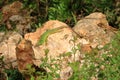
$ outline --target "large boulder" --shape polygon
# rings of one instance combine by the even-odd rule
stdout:
[[[89,41],[91,47],[94,48],[98,47],[102,46],[101,47],[110,42],[110,41],[113,37],[116,31],[116,29],[110,26],[109,25],[106,19],[106,16],[103,14],[98,12],[94,12],[96,13],[93,13],[78,21],[77,23],[73,28],[74,31],[80,35],[80,36]]]
[[[26,34],[25,37],[25,39],[30,40],[32,42],[34,50],[35,50],[35,54],[37,59],[39,59],[41,57],[45,56],[45,49],[49,49],[49,53],[48,56],[51,57],[56,57],[60,55],[61,54],[68,52],[70,52],[73,47],[77,44],[80,42],[83,42],[82,41],[82,40],[80,41],[80,37],[77,35],[75,33],[69,26],[62,22],[56,20],[53,20],[46,22],[42,27],[37,29],[36,32]],[[37,46],[35,46],[39,43],[39,39],[40,40],[42,35],[48,30],[51,30],[59,27],[65,27],[63,28],[57,32],[54,33],[49,35],[47,38],[47,39],[44,44]],[[76,35],[77,39],[74,43],[73,40]],[[74,44],[75,42],[75,45]]]
[[[25,37],[25,39],[30,40],[32,42],[33,46],[33,48],[36,60],[35,59],[35,64],[38,65],[39,65],[43,62],[40,60],[46,57],[48,57],[48,63],[52,63],[51,62],[50,60],[55,59],[55,62],[50,65],[53,66],[55,65],[53,64],[58,64],[60,66],[61,69],[62,70],[57,72],[60,73],[61,79],[66,79],[72,74],[70,74],[72,70],[68,65],[69,62],[78,61],[80,60],[82,56],[79,51],[77,46],[80,45],[81,47],[81,43],[84,42],[83,44],[84,44],[88,43],[82,39],[80,39],[80,36],[79,36],[66,24],[62,22],[56,20],[52,20],[47,22],[42,26],[43,27],[37,29],[36,32],[26,34]],[[47,37],[45,42],[41,45],[37,45],[39,44],[39,40],[42,38],[43,34],[44,34],[49,30],[51,30],[59,28],[61,27],[61,29],[54,33],[48,35],[48,37]],[[66,55],[64,54],[69,53],[69,56],[64,56],[64,57],[61,55]],[[46,54],[46,50],[48,50],[49,51],[47,55]],[[48,68],[47,71],[50,71]],[[76,50],[75,52],[74,53],[75,48]],[[68,71],[65,70],[70,70]],[[67,75],[64,74],[69,74]]]

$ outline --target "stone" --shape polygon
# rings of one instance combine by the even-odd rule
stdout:
[[[79,51],[80,50],[77,50],[77,45],[81,45],[82,39],[80,41],[80,37],[75,34],[75,32],[66,24],[62,22],[55,20],[51,20],[43,24],[43,26],[37,29],[36,32],[29,33],[25,35],[25,39],[31,41],[33,45],[33,49],[35,54],[36,61],[35,62],[36,65],[40,65],[42,63],[41,59],[45,58],[46,56],[45,50],[48,50],[48,55],[47,53],[48,59],[48,64],[52,62],[49,60],[55,59],[55,63],[52,63],[51,67],[53,65],[54,67],[54,64],[58,64],[60,66],[61,70],[60,72],[58,71],[60,73],[61,77],[61,79],[65,79],[69,77],[70,76],[66,76],[64,75],[63,77],[63,73],[66,74],[72,73],[71,70],[72,72],[71,68],[68,69],[70,70],[66,72],[66,71],[68,68],[69,67],[67,63],[69,62],[73,62],[75,59],[75,61],[79,61],[79,57],[81,57],[81,55]],[[44,44],[37,46],[36,46],[38,42],[41,37],[41,35],[47,31],[48,30],[60,27],[64,27],[63,26],[65,27],[63,28],[59,31],[55,33],[49,35],[46,42]],[[75,52],[71,50],[74,48],[76,48],[77,52],[76,50]],[[69,53],[69,56],[63,56],[68,53]],[[51,70],[47,70],[48,72]],[[88,41],[83,41],[86,42]]]
[[[0,44],[0,53],[2,53],[0,56],[4,56],[4,61],[6,65],[7,63],[7,66],[13,64],[13,67],[16,67],[17,66],[16,59],[16,53],[15,55],[16,52],[15,47],[16,49],[16,45],[20,42],[18,41],[22,40],[22,36],[16,32],[8,32],[2,36]]]
[[[22,73],[26,70],[27,70],[27,66],[30,65],[34,65],[34,61],[33,63],[34,57],[34,52],[32,48],[32,45],[30,41],[26,40],[23,39],[16,47],[16,54],[18,66],[19,71]]]
[[[3,23],[5,24],[7,29],[10,30],[14,29],[22,35],[22,36],[27,33],[31,30],[31,26],[32,20],[33,18],[29,16],[31,15],[27,12],[29,11],[25,12],[27,10],[23,9],[22,8],[23,4],[21,2],[17,1],[16,1],[12,3],[4,6],[2,9],[2,18],[0,22],[0,24],[4,24]]]
[[[3,38],[5,34],[5,32],[0,32],[0,42],[4,41],[3,40]]]
[[[27,40],[25,40],[23,39],[16,47],[16,54],[18,66],[18,69],[22,74],[25,78],[25,80],[30,80],[31,79],[31,75],[32,73],[33,75],[34,73],[34,77],[37,78],[38,75],[35,75],[35,74],[38,70],[40,72],[46,73],[45,69],[39,67],[35,65],[33,59],[34,61],[34,51],[33,50],[31,41]],[[35,71],[31,72],[33,71],[30,72],[30,68],[29,70],[30,67],[36,71],[34,72]],[[29,72],[31,73],[31,74],[30,75]],[[36,80],[38,79],[34,79]]]
[[[24,35],[24,34],[28,33],[31,29],[31,18],[29,16],[29,19],[27,15],[27,19],[25,16],[17,15],[12,15],[8,20],[10,21],[7,21],[7,25],[12,26],[10,22],[14,22],[16,26],[16,28],[15,28],[17,32],[21,34],[23,37]]]
[[[109,43],[115,34],[117,30],[117,29],[114,28],[110,26],[109,25],[106,19],[106,16],[103,14],[99,12],[94,12],[96,13],[92,13],[84,18],[78,21],[77,23],[73,28],[73,30],[85,39],[89,41],[87,42],[91,43],[87,45],[89,45],[93,48],[96,48],[100,46],[104,46],[105,44]]]
[[[61,22],[56,20],[52,20],[47,22],[43,25],[43,27],[37,29],[36,32],[26,34],[25,37],[25,39],[30,40],[32,43],[34,47],[34,49],[37,49],[37,52],[39,49],[39,52],[34,54],[36,55],[36,59],[38,57],[39,59],[42,55],[42,58],[44,54],[45,55],[44,49],[45,51],[45,49],[49,49],[49,53],[48,56],[51,57],[55,57],[60,55],[61,54],[71,51],[72,47],[74,47],[74,45],[73,41],[72,41],[75,35],[76,35],[69,26],[64,23]],[[38,41],[41,37],[41,36],[46,30],[55,28],[60,27],[61,27],[64,26],[66,27],[60,30],[62,31],[58,32],[57,32],[48,36],[46,44],[41,45],[37,47],[36,47],[36,43],[37,45]],[[78,43],[79,37],[77,37],[76,44]]]

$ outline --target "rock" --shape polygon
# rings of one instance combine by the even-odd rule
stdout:
[[[115,34],[116,30],[115,28],[110,27],[106,19],[106,16],[103,14],[98,12],[94,12],[96,13],[93,13],[87,16],[81,20],[77,22],[77,23],[73,28],[73,30],[85,39],[89,41],[90,44],[89,45],[93,48],[100,47],[98,46],[103,46],[108,43],[109,43],[111,39],[112,39]]]
[[[28,39],[33,42],[31,43],[34,45],[36,45],[37,42],[42,34],[48,29],[50,29],[62,26],[68,26],[64,23],[60,22],[56,20],[57,21],[49,21],[45,23],[42,27],[43,28],[38,28],[36,31],[36,32],[26,34],[25,37],[25,39]]]
[[[27,11],[26,13],[24,8],[23,10],[22,8],[23,4],[21,2],[17,1],[13,2],[12,4],[6,5],[2,8],[2,19],[0,23],[1,24],[3,24],[3,22],[6,26],[8,30],[11,29],[16,29],[16,31],[18,31],[22,36],[26,33],[28,33],[31,29],[31,25],[33,17],[32,19]]]
[[[43,62],[40,60],[46,57],[46,50],[48,50],[48,54],[47,55],[49,59],[48,60],[49,63],[51,63],[50,60],[55,59],[56,59],[55,63],[52,63],[51,67],[53,65],[54,67],[54,64],[59,64],[57,65],[61,66],[61,70],[60,72],[58,71],[60,74],[62,79],[65,79],[66,78],[65,74],[63,77],[63,73],[66,74],[68,74],[72,72],[68,72],[71,71],[72,71],[70,67],[70,70],[67,72],[66,71],[68,67],[69,67],[67,63],[69,62],[78,61],[81,56],[80,52],[77,49],[78,48],[77,45],[81,45],[80,41],[81,42],[85,42],[78,36],[77,35],[73,30],[67,25],[66,24],[56,20],[53,20],[46,22],[42,27],[37,29],[36,32],[26,34],[25,37],[25,39],[30,40],[32,42],[35,55],[35,58],[38,59],[34,62],[36,62],[36,65],[39,65]],[[48,30],[57,28],[60,27],[65,27],[63,28],[59,31],[55,33],[51,34],[47,37],[47,41],[44,44],[37,46],[36,45],[43,34]],[[73,48],[76,48],[76,51],[74,53]],[[69,56],[65,56],[65,54],[66,54],[69,53]],[[47,71],[49,71],[48,69]],[[69,77],[68,75],[67,77]]]
[[[7,63],[7,66],[13,64],[14,68],[17,64],[15,63],[16,61],[16,53],[15,55],[16,50],[15,52],[16,44],[18,44],[19,41],[22,40],[22,36],[16,32],[8,32],[2,36],[0,44],[0,53],[2,53],[0,56],[4,56],[4,61],[6,65]],[[3,34],[3,33],[2,32],[2,34]]]
[[[71,51],[71,50],[74,46],[74,43],[72,41],[74,37],[75,35],[76,37],[76,35],[69,26],[66,25],[66,24],[56,20],[52,20],[54,21],[49,21],[44,24],[42,28],[38,28],[36,31],[36,32],[26,34],[25,37],[25,39],[27,39],[31,41],[34,47],[34,49],[38,49],[40,51],[34,54],[36,54],[36,57],[40,58],[41,56],[44,57],[41,55],[45,55],[45,54],[44,50],[47,49],[49,49],[49,53],[48,56],[51,57],[55,57],[60,55],[61,54]],[[54,33],[48,36],[47,40],[45,44],[41,45],[38,47],[36,47],[36,43],[37,44],[39,39],[40,39],[42,34],[45,32],[46,32],[46,30],[55,28],[59,27],[63,27],[61,26],[65,26],[65,28],[61,29],[61,31]],[[77,37],[76,44],[78,43],[79,37]]]
[[[0,42],[4,41],[3,40],[3,38],[5,34],[5,32],[0,32]]]
[[[39,68],[37,65],[36,67],[33,61],[34,59],[34,51],[33,50],[31,41],[25,40],[24,39],[17,45],[16,50],[16,54],[18,66],[18,69],[22,74],[25,78],[25,80],[30,80],[31,76],[32,75],[33,75],[35,76],[33,77],[37,77],[37,75],[34,75],[35,73],[36,72],[38,71],[41,72],[45,73],[46,72],[43,68]],[[32,67],[31,68],[35,69],[35,72],[33,70],[33,72],[30,72],[30,69],[28,68]],[[27,66],[31,66],[29,67]],[[32,74],[28,74],[30,73]],[[35,80],[37,80],[36,78]]]
[[[61,73],[60,71],[61,80],[68,80],[71,75],[72,75],[73,71],[71,68],[72,67],[68,67],[63,69],[62,69]],[[69,76],[69,77],[68,78],[68,76]]]
[[[19,14],[20,10],[22,7],[22,3],[18,1],[16,1],[11,4],[7,5],[2,8],[2,12],[3,18],[2,22],[6,22],[4,21],[8,20],[9,17],[13,15]]]
[[[26,70],[27,70],[27,66],[30,65],[34,65],[33,61],[34,59],[34,52],[32,48],[32,45],[30,41],[26,40],[23,39],[16,47],[16,54],[18,66],[19,71],[22,73]]]
[[[22,36],[27,33],[31,30],[31,18],[27,16],[27,19],[25,16],[17,15],[12,15],[9,19],[9,21],[7,21],[7,25],[11,26],[13,25],[9,22],[11,22],[15,23],[16,27],[16,31],[20,33]]]
[[[5,74],[5,72],[4,74],[2,70],[2,73],[0,70],[0,80],[7,80],[7,76]]]

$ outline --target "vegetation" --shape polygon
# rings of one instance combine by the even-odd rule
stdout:
[[[105,48],[101,49],[105,51],[101,56],[97,51],[92,51],[92,54],[89,55],[89,54],[86,55],[85,60],[86,63],[83,66],[79,71],[80,71],[78,75],[79,75],[78,77],[82,80],[89,80],[94,77],[95,78],[99,80],[118,80],[120,79],[119,75],[120,75],[119,69],[120,71],[120,63],[119,65],[120,57],[120,46],[119,48],[120,41],[119,43],[120,38],[120,34],[118,32],[118,34],[113,41],[109,44],[103,47]],[[70,79],[73,80],[75,79]]]
[[[74,26],[76,22],[85,16],[93,12],[103,12],[107,17],[107,19],[112,27],[120,28],[120,4],[119,0],[19,0],[19,1],[23,3],[23,9],[27,9],[30,15],[31,16],[36,18],[36,19],[32,25],[35,26],[35,25],[40,26],[45,22],[49,20],[57,20],[55,19],[62,21],[66,23],[72,27]],[[104,53],[100,54],[99,53],[100,50],[98,49],[93,50],[91,53],[92,54],[86,54],[86,57],[84,58],[85,62],[81,68],[79,68],[79,62],[69,63],[73,70],[73,75],[68,79],[71,80],[89,80],[95,78],[93,79],[104,80],[120,80],[120,56],[120,46],[119,48],[120,40],[120,32],[119,32],[111,43],[106,45],[101,51],[104,50]],[[43,76],[41,73],[38,79],[39,80],[53,80],[53,78],[58,78],[61,76],[55,72],[60,69],[59,66],[61,65],[55,65],[54,64],[55,68],[51,67],[51,64],[54,63],[55,60],[51,60],[51,63],[47,63],[48,58],[47,55],[49,52],[50,51],[46,49],[45,51],[46,53],[46,57],[47,58],[43,59],[43,63],[40,66],[44,68],[49,68],[52,72],[46,73],[48,74]],[[18,80],[18,78],[19,76],[19,80],[24,80],[24,79],[21,73],[16,69],[5,69],[5,73],[7,73],[8,80]],[[13,2],[18,0],[0,0],[0,9],[5,5]],[[0,31],[5,31],[7,30],[4,23],[1,23],[0,26]],[[3,61],[4,57],[0,57],[0,64],[5,65]],[[1,11],[0,13],[0,22],[2,18],[2,16]],[[34,80],[32,73],[31,75],[31,80]],[[76,49],[74,47],[73,52],[74,54]],[[32,69],[33,68],[29,68],[31,72]],[[70,54],[72,53],[67,52]],[[2,68],[4,68],[3,65]],[[1,69],[1,65],[0,67]]]
[[[111,26],[118,28],[120,27],[120,11],[119,7],[120,9],[120,4],[119,0],[98,0],[100,1],[96,0],[18,0],[24,4],[23,7],[23,8],[27,9],[31,16],[32,16],[36,17],[37,21],[36,19],[35,24],[40,25],[47,21],[52,19],[53,20],[57,19],[58,20],[62,21],[70,25],[70,26],[74,26],[77,21],[87,15],[93,12],[101,12],[105,14],[106,15],[109,22]],[[19,1],[17,0],[1,0],[0,3],[0,7],[1,7],[7,4],[11,3],[15,1]]]

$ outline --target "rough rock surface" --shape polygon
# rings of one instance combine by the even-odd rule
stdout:
[[[31,41],[27,40],[24,40],[24,39],[17,45],[16,50],[16,54],[18,66],[18,69],[22,74],[25,78],[25,80],[30,80],[31,76],[30,78],[31,75],[29,74],[30,70],[29,70],[28,66],[32,66],[30,67],[36,70],[35,71],[34,73],[34,71],[30,73],[33,74],[34,74],[34,76],[36,79],[34,80],[38,80],[37,77],[38,76],[40,76],[36,74],[36,76],[35,73],[36,72],[38,71],[42,71],[40,72],[46,73],[46,70],[43,68],[41,68],[35,65],[34,64],[33,59],[34,61],[34,51],[33,50]]]
[[[74,54],[73,56],[74,52],[73,54],[72,49],[76,47],[77,49],[77,44],[79,44],[79,42],[82,42],[82,39],[80,40],[79,36],[76,35],[74,31],[72,31],[72,29],[67,25],[66,24],[56,20],[52,20],[47,22],[43,25],[43,27],[36,30],[37,31],[33,33],[29,33],[25,35],[25,39],[27,39],[31,41],[32,42],[35,55],[35,58],[39,60],[36,61],[38,66],[39,65],[41,64],[40,59],[44,58],[46,57],[45,52],[46,49],[50,50],[48,51],[50,52],[46,55],[50,58],[48,59],[52,59],[55,58],[60,60],[54,64],[58,63],[58,64],[62,66],[60,67],[64,70],[61,70],[60,75],[61,73],[61,78],[63,78],[63,79],[69,76],[64,75],[63,77],[63,74],[68,74],[70,73],[66,73],[66,69],[68,68],[70,69],[66,63],[71,62],[75,61],[74,60]],[[64,27],[62,26],[66,26],[60,30],[60,31],[49,35],[46,42],[42,45],[38,46],[35,45],[37,44],[39,39],[41,38],[41,35],[49,29],[53,29],[59,27]],[[81,56],[79,51],[76,51],[77,54],[75,54],[75,60],[79,60],[80,55]],[[67,53],[67,52],[71,52],[70,56],[68,57],[58,57],[61,55]],[[76,37],[76,40],[74,40],[74,37]],[[71,71],[73,70],[68,70]]]
[[[33,65],[34,51],[33,51],[31,42],[23,39],[17,46],[16,49],[16,55],[18,64],[18,68],[21,73],[22,73],[22,71],[27,69],[27,65],[29,64]]]
[[[2,36],[0,36],[1,38],[0,38],[0,53],[1,53],[1,56],[4,56],[4,60],[6,62],[7,65],[8,63],[13,63],[14,64],[14,61],[16,61],[16,54],[15,54],[16,52],[15,48],[16,48],[16,44],[18,44],[19,41],[22,40],[22,36],[16,32],[0,33]],[[16,66],[14,65],[14,66]],[[16,63],[15,63],[16,64]]]
[[[79,34],[80,36],[89,41],[91,47],[94,48],[98,47],[102,46],[101,47],[110,42],[111,38],[114,36],[116,29],[112,28],[114,27],[109,26],[108,21],[107,23],[106,16],[103,14],[98,12],[94,12],[96,13],[93,13],[87,16],[81,20],[77,22],[77,23],[73,28],[73,30]]]
[[[44,54],[45,56],[45,49],[49,49],[49,53],[48,56],[51,57],[55,57],[60,55],[61,54],[68,52],[70,52],[73,47],[75,46],[73,41],[72,41],[76,35],[77,39],[75,43],[76,44],[78,44],[78,41],[81,42],[83,41],[81,40],[80,39],[74,32],[73,30],[72,32],[72,29],[64,23],[61,22],[56,20],[52,20],[47,22],[43,25],[43,27],[36,30],[37,31],[33,33],[29,33],[25,35],[25,39],[27,39],[31,41],[34,47],[33,47],[35,50],[35,54],[37,59],[40,59],[38,58],[43,57]],[[48,36],[47,40],[43,45],[37,46],[36,46],[38,42],[38,41],[41,37],[41,35],[49,29],[53,29],[59,27],[63,27],[61,26],[65,26],[65,28],[61,29],[61,31],[54,33]],[[39,53],[38,51],[39,49]]]

